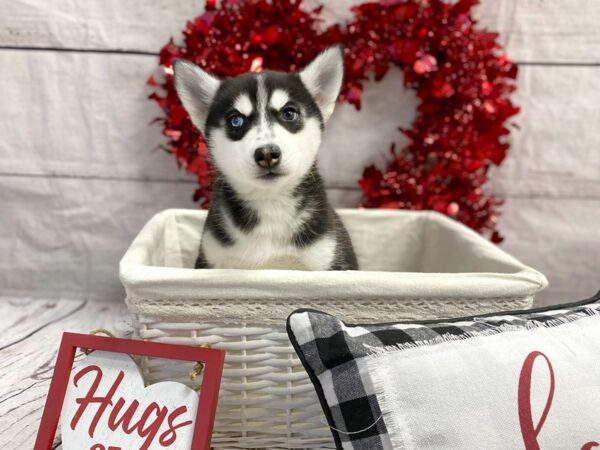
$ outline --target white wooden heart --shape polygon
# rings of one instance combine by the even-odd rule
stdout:
[[[191,446],[198,403],[198,394],[183,384],[174,382],[162,382],[145,387],[142,375],[137,365],[129,355],[121,353],[95,351],[77,364],[72,370],[61,414],[62,445],[65,450],[151,450],[165,449],[190,450]]]

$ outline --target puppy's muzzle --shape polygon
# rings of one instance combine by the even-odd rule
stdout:
[[[267,169],[272,169],[276,167],[280,162],[281,158],[281,152],[278,146],[274,145],[268,145],[261,147],[257,148],[254,153],[254,159],[258,166]]]

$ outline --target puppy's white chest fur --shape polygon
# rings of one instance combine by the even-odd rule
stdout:
[[[225,228],[233,239],[233,245],[225,246],[218,242],[208,229],[203,233],[202,248],[207,258],[215,268],[261,269],[318,270],[328,270],[335,255],[336,242],[332,236],[326,235],[311,245],[303,248],[297,248],[292,241],[294,235],[304,226],[310,215],[311,210],[298,212],[297,199],[290,197],[270,198],[250,201],[249,205],[258,213],[258,224],[247,232],[236,227],[231,218],[226,212],[222,215]]]

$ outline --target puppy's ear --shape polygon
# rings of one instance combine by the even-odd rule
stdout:
[[[212,76],[193,63],[180,59],[176,59],[173,64],[175,79],[175,87],[182,104],[189,114],[192,121],[199,131],[204,134],[206,121],[210,106],[212,102],[220,84],[220,80]]]
[[[344,73],[343,50],[342,45],[338,45],[329,48],[320,53],[314,60],[299,73],[300,78],[308,90],[314,98],[322,114],[324,121],[327,121],[334,109],[336,101],[340,91]]]

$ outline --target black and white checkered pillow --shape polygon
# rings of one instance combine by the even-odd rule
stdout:
[[[297,310],[288,317],[287,328],[290,339],[314,385],[332,431],[336,445],[339,449],[374,450],[394,448],[375,392],[373,378],[369,372],[368,359],[378,349],[394,347],[399,348],[424,347],[455,340],[462,340],[480,336],[491,336],[518,330],[530,330],[542,327],[551,327],[600,313],[600,292],[593,298],[577,303],[540,309],[440,321],[408,322],[366,325],[349,325],[326,313],[313,310]]]

